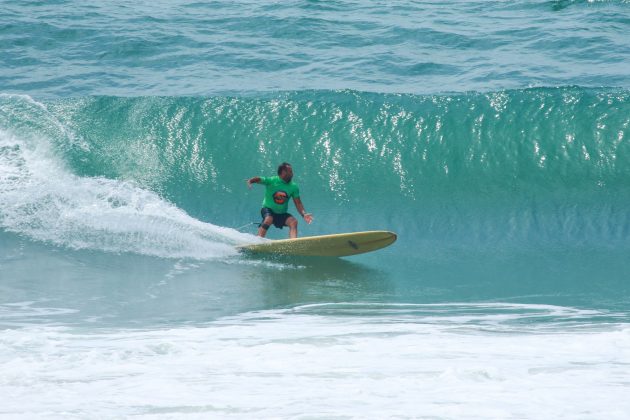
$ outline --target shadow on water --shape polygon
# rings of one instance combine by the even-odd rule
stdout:
[[[258,280],[264,287],[265,291],[264,295],[267,299],[266,304],[270,307],[287,307],[305,303],[379,300],[391,295],[395,289],[387,271],[376,269],[364,264],[339,258],[297,257],[276,257],[259,258],[247,257],[247,261],[257,261],[258,268],[249,272],[249,276]]]

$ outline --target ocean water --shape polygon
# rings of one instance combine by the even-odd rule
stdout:
[[[630,415],[630,139],[630,3],[626,1],[241,1],[82,2],[59,0],[0,3],[0,419],[179,418],[238,418],[627,419]],[[383,229],[398,232],[398,242],[378,252],[340,259],[254,257],[237,253],[235,245],[254,242],[263,188],[246,189],[245,178],[273,174],[281,161],[292,162],[306,209],[314,215],[314,224],[299,223],[300,235]],[[272,230],[271,239],[287,237],[287,230]]]

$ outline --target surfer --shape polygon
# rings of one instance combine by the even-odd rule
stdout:
[[[261,214],[263,220],[258,231],[258,236],[265,237],[268,229],[272,224],[277,228],[282,229],[285,225],[290,228],[289,236],[292,238],[297,238],[297,230],[298,220],[287,212],[289,200],[292,196],[297,211],[309,225],[313,219],[311,214],[306,212],[300,198],[299,189],[298,185],[292,181],[293,175],[293,170],[289,163],[284,162],[280,164],[277,170],[278,175],[270,177],[254,177],[247,180],[247,186],[251,189],[253,183],[259,183],[266,186],[265,195],[262,205]]]

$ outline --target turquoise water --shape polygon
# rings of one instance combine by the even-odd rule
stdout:
[[[9,418],[390,418],[627,418],[630,351],[630,291],[628,284],[630,241],[630,3],[622,1],[414,2],[174,2],[85,4],[60,2],[0,2],[0,415]],[[341,259],[262,258],[240,255],[233,246],[254,241],[263,189],[246,189],[246,177],[273,174],[281,161],[292,162],[306,208],[316,218],[312,225],[299,224],[301,236],[380,228],[398,232],[398,242],[379,252]],[[287,230],[270,230],[270,238],[285,238]]]

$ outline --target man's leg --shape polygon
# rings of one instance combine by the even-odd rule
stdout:
[[[268,228],[273,224],[273,217],[269,215],[265,217],[264,217],[263,221],[258,231],[258,236],[263,237],[263,238],[266,236]]]
[[[290,230],[289,234],[290,238],[297,238],[298,231],[297,228],[298,222],[296,218],[292,216],[290,216],[285,220],[285,225],[289,227],[291,229]]]

